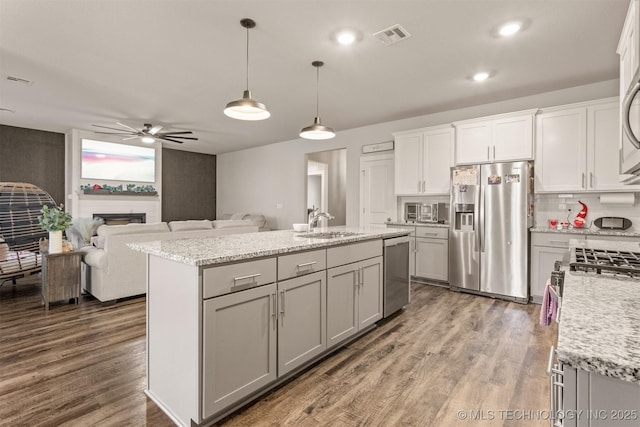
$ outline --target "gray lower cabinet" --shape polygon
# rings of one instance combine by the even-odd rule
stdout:
[[[374,323],[382,318],[382,294],[383,266],[382,256],[369,259],[333,268],[327,270],[327,343],[328,348],[341,342]]]
[[[282,376],[319,355],[326,349],[326,271],[322,271],[283,281],[278,284],[278,294],[277,299],[278,311],[277,315],[278,327],[278,376]]]
[[[227,407],[265,386],[277,378],[277,326],[275,317],[277,308],[275,301],[277,289],[276,283],[205,300],[203,318],[203,353],[202,418],[206,418]]]
[[[562,369],[562,386],[552,391],[552,398],[554,392],[563,395],[559,402],[562,402],[561,411],[558,418],[562,420],[562,427],[637,427],[640,423],[640,385],[619,379],[592,372],[589,372],[564,365]]]

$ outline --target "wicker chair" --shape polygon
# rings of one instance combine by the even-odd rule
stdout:
[[[9,252],[3,251],[0,260],[0,285],[11,279],[14,285],[17,278],[29,275],[41,271],[41,257],[39,253],[39,241],[48,236],[47,232],[39,227],[37,218],[43,205],[56,205],[55,201],[46,191],[32,184],[11,182],[0,182],[0,235],[8,246]]]

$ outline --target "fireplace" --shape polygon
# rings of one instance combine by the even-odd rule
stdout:
[[[146,213],[94,213],[93,218],[101,217],[106,225],[120,225],[132,223],[146,223]]]

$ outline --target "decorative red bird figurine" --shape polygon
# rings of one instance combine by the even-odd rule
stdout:
[[[582,228],[586,222],[586,218],[588,210],[587,205],[580,201],[578,201],[582,206],[582,208],[580,212],[579,212],[574,220],[574,224],[576,228]]]

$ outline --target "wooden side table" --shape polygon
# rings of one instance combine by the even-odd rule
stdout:
[[[64,252],[53,254],[49,254],[47,250],[41,251],[42,259],[42,296],[45,308],[48,312],[50,302],[75,298],[75,303],[79,304],[81,292],[81,265],[82,257],[84,253],[79,251]]]

